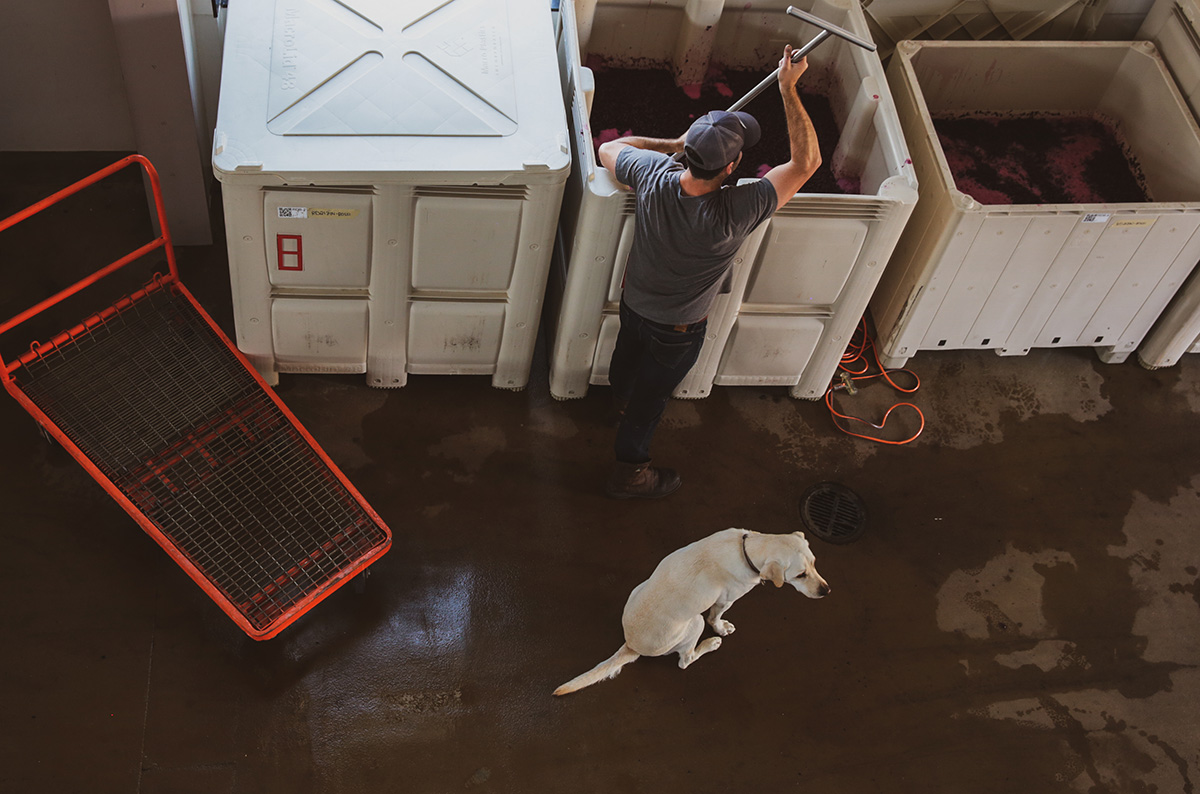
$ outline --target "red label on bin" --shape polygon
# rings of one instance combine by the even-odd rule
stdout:
[[[293,235],[277,234],[277,265],[279,270],[292,271],[303,271],[302,235]]]

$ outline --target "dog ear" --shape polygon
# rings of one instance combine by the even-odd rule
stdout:
[[[770,581],[778,588],[783,586],[784,582],[784,566],[778,561],[773,560],[766,563],[761,570],[761,578],[765,581]]]

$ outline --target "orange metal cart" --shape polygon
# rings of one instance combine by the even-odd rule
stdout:
[[[1,335],[147,254],[163,248],[170,273],[156,276],[141,289],[43,343],[34,342],[16,361],[0,361],[0,376],[7,391],[54,437],[249,636],[261,640],[273,637],[385,553],[391,544],[391,531],[180,282],[156,171],[145,157],[133,154],[0,222],[0,232],[130,165],[140,164],[150,180],[161,236],[0,325]]]

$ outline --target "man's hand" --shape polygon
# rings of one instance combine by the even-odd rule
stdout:
[[[784,55],[779,64],[778,84],[782,93],[795,90],[795,86],[808,67],[807,56],[794,63],[792,62],[793,50],[792,45],[785,45]]]

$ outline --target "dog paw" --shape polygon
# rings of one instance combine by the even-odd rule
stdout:
[[[730,622],[725,620],[721,620],[713,624],[714,631],[721,636],[727,636],[731,634],[735,631],[735,626]]]
[[[691,652],[681,653],[680,655],[679,668],[685,669],[699,658],[704,655],[718,649],[721,645],[722,641],[720,637],[709,637],[695,646]]]

